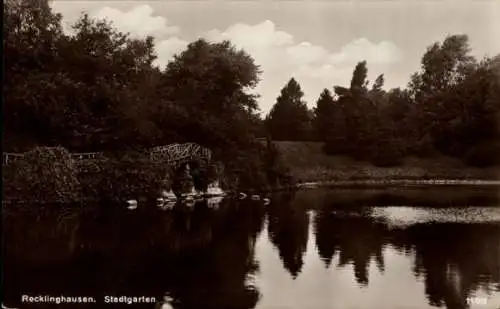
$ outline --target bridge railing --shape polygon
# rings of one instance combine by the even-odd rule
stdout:
[[[149,153],[150,157],[153,161],[163,161],[170,165],[179,164],[195,159],[201,159],[210,162],[211,158],[211,150],[200,146],[200,145],[192,143],[186,143],[184,144],[173,144],[165,146],[161,146],[150,149]],[[86,152],[84,153],[72,153],[70,155],[73,160],[78,162],[89,161],[106,158],[105,154],[101,152]],[[10,153],[4,152],[3,155],[2,165],[7,165],[16,161],[22,160],[25,154],[26,153]]]
[[[6,165],[8,164],[22,159],[24,156],[23,154],[13,153],[3,153],[2,161],[2,165]]]

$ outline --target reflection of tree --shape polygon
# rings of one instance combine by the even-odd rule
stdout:
[[[414,272],[416,276],[421,276],[425,278],[426,292],[430,305],[439,306],[445,305],[449,308],[466,308],[466,298],[474,291],[480,288],[489,289],[491,283],[500,283],[500,226],[491,224],[444,224],[414,225],[406,229],[393,232],[394,242],[410,244],[414,249],[416,257]]]
[[[297,277],[301,270],[303,265],[303,256],[307,248],[309,221],[309,217],[305,209],[301,207],[292,207],[291,203],[291,196],[287,195],[284,195],[274,198],[273,202],[269,208],[268,217],[268,231],[270,240],[278,249],[280,257],[283,262],[285,268],[289,271],[293,278]]]
[[[225,220],[213,228],[213,241],[207,249],[194,256],[192,255],[188,263],[184,260],[176,264],[177,280],[173,281],[170,290],[177,304],[176,308],[254,308],[259,298],[259,292],[248,284],[248,276],[256,272],[259,267],[254,258],[254,243],[263,221],[263,210],[260,206],[252,205],[240,205],[240,207],[228,208]]]
[[[371,259],[375,259],[380,270],[384,268],[382,248],[386,242],[403,254],[415,256],[415,264],[413,268],[415,276],[424,278],[426,292],[430,305],[451,308],[466,308],[466,298],[481,287],[485,290],[495,289],[494,285],[500,285],[500,224],[465,224],[449,223],[415,224],[407,228],[391,229],[383,222],[375,222],[359,207],[354,210],[336,204],[335,207],[324,207],[317,211],[314,224],[318,253],[328,266],[335,255],[339,255],[339,267],[351,263],[354,268],[354,276],[359,284],[368,284],[368,266]]]
[[[314,220],[314,231],[316,242],[316,247],[318,251],[319,257],[325,262],[325,266],[329,267],[335,253],[338,249],[338,237],[336,237],[334,227],[333,229],[332,220],[333,214],[328,211],[321,210],[316,213]]]
[[[47,287],[35,282],[37,276],[47,277],[49,284],[52,280],[51,291],[64,289],[66,287],[62,279],[63,275],[56,272],[54,274],[55,265],[66,263],[71,259],[76,247],[76,238],[80,225],[79,219],[81,214],[77,207],[62,212],[52,205],[42,205],[27,205],[26,209],[4,214],[2,220],[3,237],[2,242],[2,258],[3,300],[5,305],[19,307],[17,303],[20,299],[20,295],[40,291],[40,285],[47,291]],[[72,289],[66,289],[68,296],[72,293]]]
[[[323,209],[316,214],[315,223],[316,246],[319,254],[328,267],[334,255],[337,251],[339,255],[339,266],[343,266],[349,264],[353,265],[356,280],[360,285],[368,285],[368,267],[373,257],[376,261],[378,267],[382,272],[385,268],[382,251],[386,229],[383,225],[373,223],[368,217],[364,216],[360,213],[334,212],[327,209]]]
[[[248,276],[257,271],[258,266],[254,258],[254,244],[263,224],[264,210],[260,205],[247,205],[223,207],[215,211],[203,205],[197,205],[191,210],[179,207],[167,212],[148,209],[131,212],[120,211],[97,216],[92,214],[82,220],[75,239],[66,241],[66,247],[75,246],[73,257],[66,255],[63,261],[59,259],[52,263],[48,262],[33,271],[34,264],[28,260],[21,263],[14,263],[22,252],[36,260],[36,253],[26,248],[21,252],[7,252],[10,272],[4,279],[11,288],[8,292],[11,299],[19,299],[19,291],[34,293],[45,292],[49,294],[80,295],[155,295],[159,298],[167,291],[176,301],[176,308],[253,308],[260,297],[258,291],[248,284]],[[42,236],[44,224],[39,223],[40,227],[31,226]],[[9,235],[13,239],[22,236],[26,238],[25,228],[23,234]],[[60,240],[64,243],[63,235],[59,235]]]

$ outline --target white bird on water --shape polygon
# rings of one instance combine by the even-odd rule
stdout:
[[[132,199],[134,200],[129,200],[127,201],[128,207],[126,207],[130,210],[133,210],[137,208],[137,200],[136,200]]]
[[[268,198],[264,198],[263,201],[264,201],[264,205],[268,205],[270,203],[270,199]]]
[[[248,195],[242,192],[240,192],[239,195],[239,199],[245,199],[247,196]]]
[[[251,199],[255,201],[260,200],[260,196],[258,195],[253,195],[252,194]]]
[[[169,189],[171,190],[167,191],[163,190],[161,194],[164,199],[169,200],[177,200],[177,196],[174,194],[173,190]]]

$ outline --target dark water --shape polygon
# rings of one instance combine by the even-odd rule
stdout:
[[[162,308],[236,308],[278,309],[417,308],[500,308],[500,199],[497,191],[407,189],[387,191],[333,190],[314,190],[273,196],[270,205],[257,201],[223,201],[217,208],[201,203],[190,209],[179,207],[169,210],[162,210],[150,205],[133,210],[115,209],[109,205],[99,205],[104,211],[89,211],[85,213],[44,211],[41,215],[11,215],[4,219],[3,299],[6,305],[19,308],[42,308],[63,307],[45,303],[30,304],[21,302],[22,295],[75,296],[93,296],[96,304],[66,304],[66,308],[161,308],[163,297],[167,294],[169,305]],[[105,296],[154,296],[157,304],[105,304]]]

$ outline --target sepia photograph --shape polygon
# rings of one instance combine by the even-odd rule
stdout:
[[[2,239],[2,309],[88,308],[203,309],[500,309],[500,0],[491,0],[63,0],[3,0]]]

